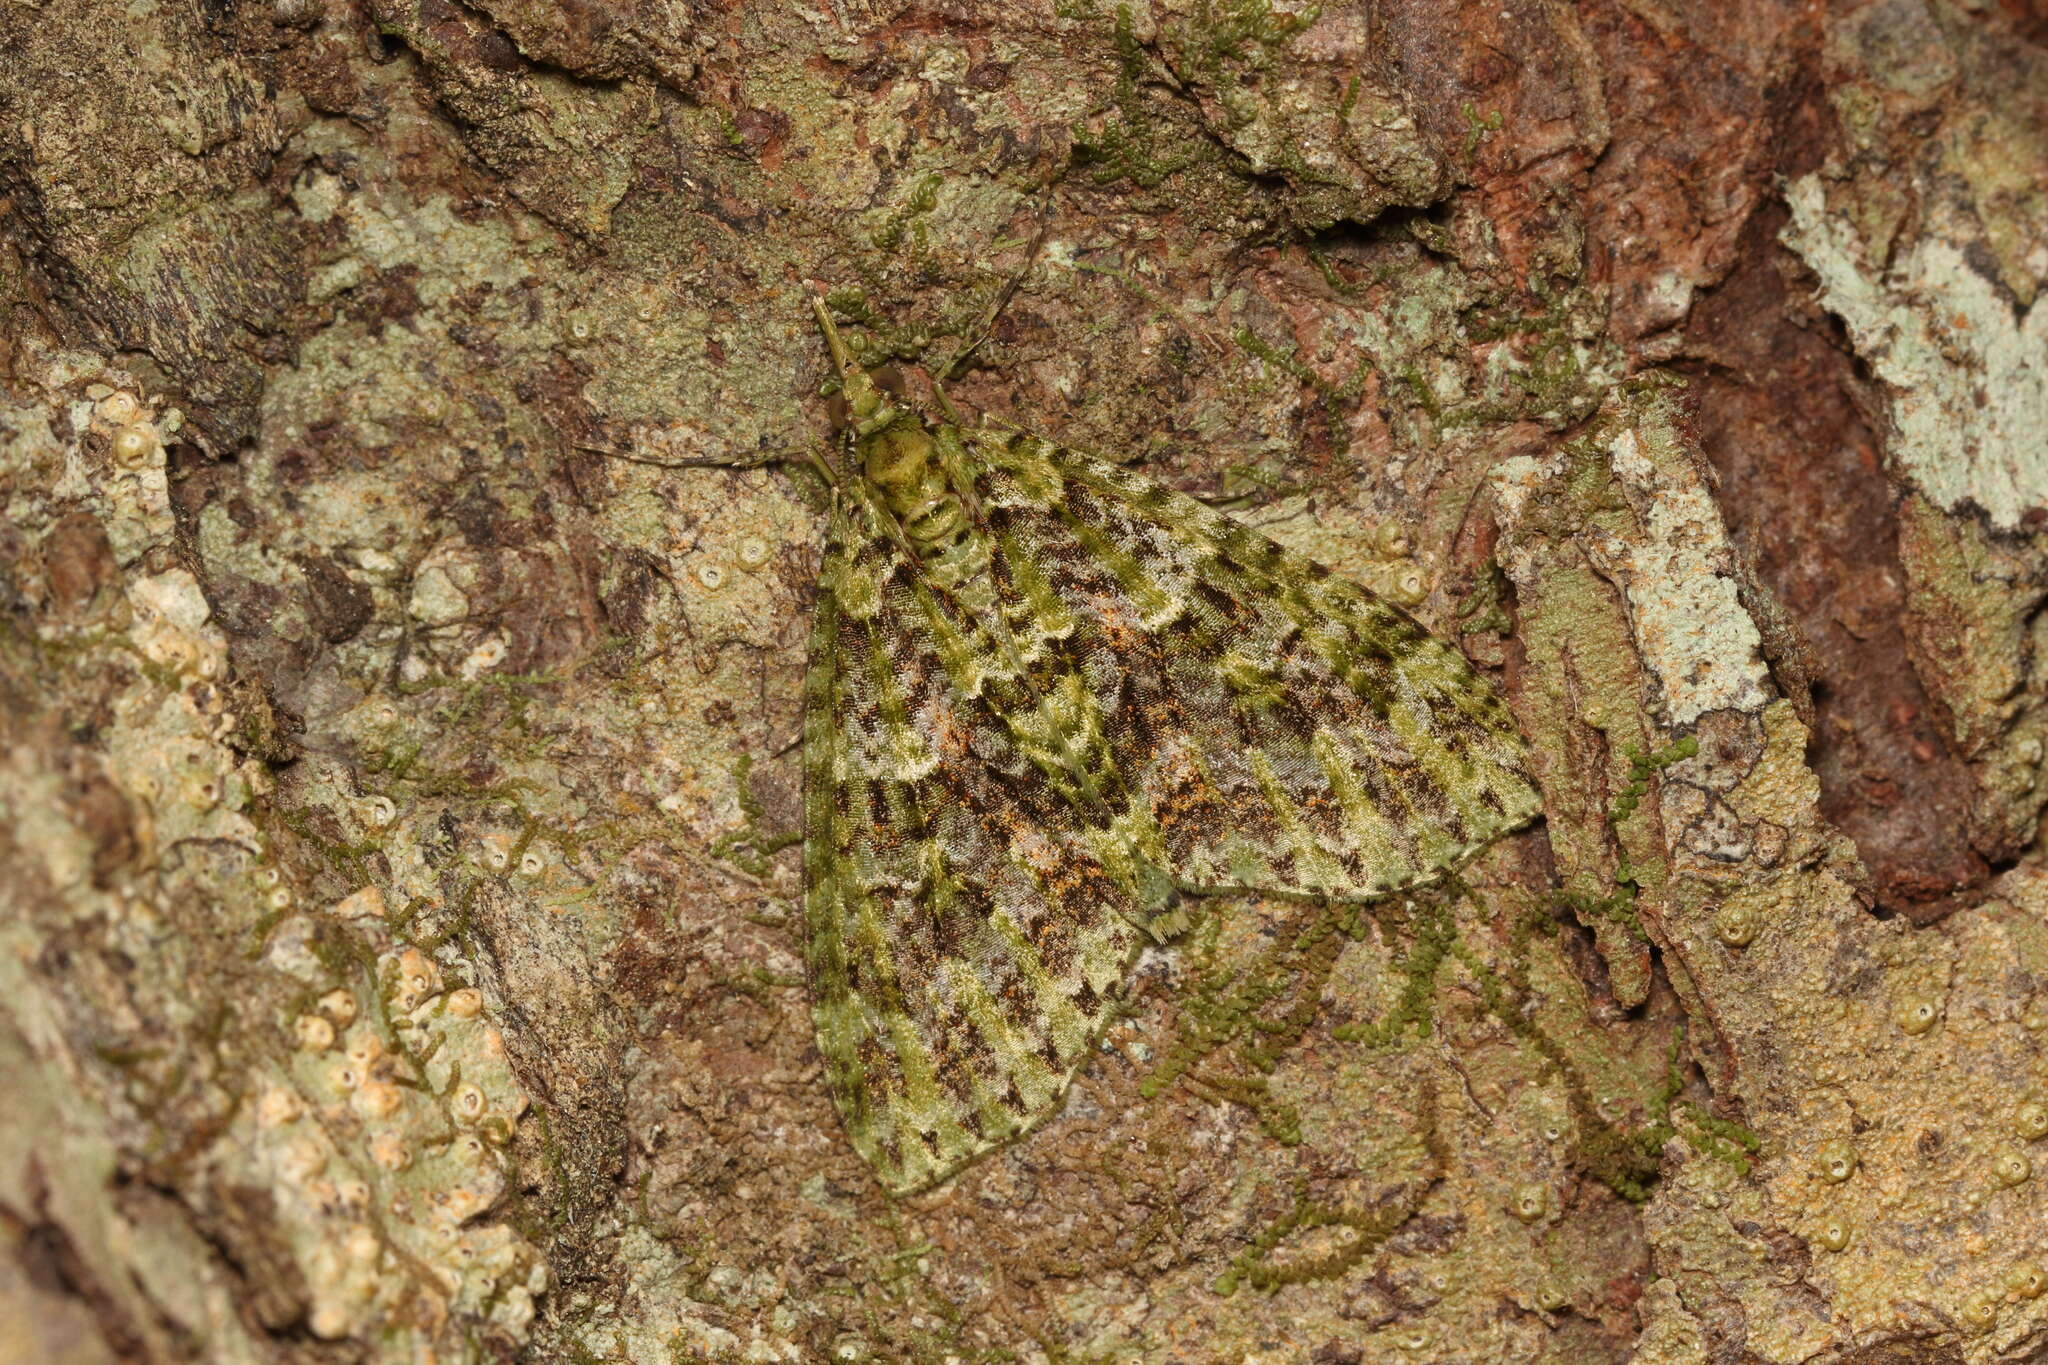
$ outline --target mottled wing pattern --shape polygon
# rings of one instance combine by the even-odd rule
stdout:
[[[1099,1031],[1140,936],[1123,913],[1126,897],[1075,833],[1077,814],[959,688],[963,659],[933,634],[946,609],[883,528],[887,519],[855,482],[841,492],[821,575],[807,683],[805,732],[807,953],[818,1042],[852,1142],[892,1190],[925,1186],[1052,1112]]]
[[[1224,515],[1139,475],[1027,435],[982,431],[968,439],[994,578],[1039,688],[1078,673],[1091,714],[1081,724],[1105,737],[1097,774],[1097,844],[1137,850],[1186,889],[1280,891],[1340,898],[1367,898],[1429,879],[1538,813],[1539,800],[1523,768],[1523,744],[1497,691],[1456,651],[1399,609]],[[1040,599],[1051,582],[1070,615],[1046,632]]]
[[[806,699],[806,920],[817,1035],[852,1142],[896,1191],[928,1184],[1050,1114],[1097,1036],[1144,933],[1170,932],[1175,889],[1272,891],[1365,899],[1430,878],[1537,811],[1514,726],[1490,684],[1404,613],[1215,511],[1131,473],[1028,436],[940,429],[934,447],[972,525],[928,539],[919,562],[903,529],[859,474],[840,483],[820,588]]]

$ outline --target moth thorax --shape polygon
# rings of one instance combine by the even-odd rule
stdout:
[[[914,545],[933,547],[957,539],[967,526],[964,508],[948,486],[935,458],[935,442],[921,427],[905,424],[892,427],[864,441],[864,474]]]

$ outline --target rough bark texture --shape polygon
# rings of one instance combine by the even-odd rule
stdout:
[[[0,879],[0,1360],[1996,1362],[2048,1352],[2048,868],[2040,842],[2048,566],[2048,22],[2024,0],[1520,0],[1485,7],[1438,0],[578,0],[65,0],[0,16]],[[1395,597],[1502,676],[1539,756],[1549,818],[1483,859],[1469,889],[1319,926],[1320,907],[1233,903],[1144,967],[1132,1008],[1055,1122],[927,1196],[890,1202],[845,1143],[816,1064],[800,967],[794,742],[820,499],[794,460],[825,430],[809,298],[830,288],[913,373],[973,331],[1013,275],[1022,282],[954,398],[1047,435],[1135,460]]]

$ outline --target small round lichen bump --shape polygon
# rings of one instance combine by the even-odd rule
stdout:
[[[488,1108],[488,1100],[480,1088],[470,1084],[465,1084],[459,1087],[452,1098],[452,1112],[459,1122],[474,1123],[483,1118]]]
[[[2016,1134],[2026,1141],[2034,1141],[2048,1136],[2048,1104],[2038,1100],[2030,1100],[2020,1105],[2014,1114],[2013,1127]]]
[[[1754,908],[1748,905],[1731,905],[1723,908],[1715,917],[1715,933],[1724,945],[1732,949],[1745,948],[1754,941],[1759,927],[1758,917]]]
[[[312,1052],[320,1052],[331,1048],[335,1044],[336,1034],[333,1025],[327,1018],[314,1014],[299,1016],[295,1023],[295,1031],[300,1049]]]
[[[1547,1218],[1551,1204],[1549,1188],[1541,1183],[1526,1183],[1515,1188],[1510,1203],[1510,1209],[1519,1220],[1525,1223],[1534,1224]]]
[[[2001,1186],[2012,1187],[2025,1183],[2032,1175],[2031,1160],[2023,1153],[2016,1150],[2006,1150],[1995,1157],[1992,1166],[1993,1177]]]
[[[413,1153],[402,1137],[395,1133],[382,1133],[371,1139],[370,1148],[371,1159],[381,1168],[392,1173],[402,1172],[412,1164]]]
[[[1898,1027],[1908,1035],[1921,1035],[1932,1029],[1940,1019],[1940,1007],[1936,1001],[1927,996],[1909,996],[1899,1001],[1895,1009],[1894,1020]]]
[[[344,1053],[350,1060],[367,1073],[384,1054],[385,1050],[381,1036],[366,1027],[352,1035],[345,1046]]]
[[[1996,1325],[1999,1306],[1999,1296],[1990,1291],[1980,1291],[1967,1297],[1958,1308],[1958,1316],[1964,1327],[1970,1332],[1980,1334],[1988,1331]]]
[[[408,947],[397,959],[392,1006],[403,1012],[410,1012],[438,994],[441,988],[441,976],[437,964],[419,949]]]
[[[97,414],[100,420],[113,427],[124,427],[134,422],[141,414],[142,409],[135,396],[125,391],[116,391],[100,399],[97,405]]]
[[[159,449],[159,441],[155,428],[147,422],[135,422],[123,427],[113,438],[112,452],[115,462],[125,468],[139,468],[150,462]]]
[[[447,996],[446,1007],[449,1014],[459,1019],[470,1019],[475,1017],[482,1009],[482,998],[480,992],[473,988],[463,987],[452,992]]]
[[[280,1088],[273,1088],[266,1091],[258,1102],[257,1111],[257,1122],[264,1127],[273,1129],[289,1125],[301,1117],[305,1108],[296,1093]]]
[[[2028,1262],[2015,1265],[2007,1271],[2003,1283],[2007,1295],[2016,1300],[2026,1301],[2039,1298],[2044,1292],[2048,1292],[2048,1269],[2044,1269],[2039,1263]]]
[[[387,1118],[396,1112],[403,1102],[403,1094],[397,1086],[387,1081],[373,1079],[367,1081],[358,1088],[350,1101],[358,1114],[370,1119]]]
[[[1854,1146],[1846,1139],[1835,1139],[1823,1145],[1817,1157],[1817,1169],[1821,1177],[1833,1183],[1845,1182],[1854,1174],[1858,1165],[1858,1157]]]
[[[358,1009],[354,994],[345,988],[338,988],[321,997],[320,1010],[339,1028],[346,1028],[356,1020]]]
[[[1428,581],[1420,567],[1410,566],[1394,574],[1389,585],[1389,596],[1399,605],[1410,607],[1420,605],[1428,595]]]
[[[1840,1252],[1847,1249],[1853,1238],[1852,1226],[1847,1220],[1839,1217],[1831,1217],[1824,1222],[1816,1232],[1814,1240],[1821,1247],[1831,1252]]]

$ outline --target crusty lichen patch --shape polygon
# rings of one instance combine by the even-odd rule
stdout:
[[[179,419],[131,379],[82,357],[32,353],[17,364],[55,420],[8,420],[8,515],[36,549],[26,586],[41,606],[31,633],[6,636],[0,671],[14,694],[38,698],[24,715],[9,710],[0,766],[4,914],[10,1022],[53,1065],[59,1036],[81,1040],[68,1065],[84,1106],[62,1101],[77,1150],[106,1150],[106,1169],[146,1170],[168,1207],[157,1224],[109,1231],[104,1266],[123,1265],[159,1306],[134,1305],[137,1323],[166,1312],[180,1330],[234,1339],[177,1231],[181,1217],[266,1271],[255,1313],[272,1330],[300,1323],[319,1338],[379,1338],[428,1350],[451,1330],[512,1344],[525,1338],[547,1270],[532,1244],[504,1220],[509,1149],[528,1106],[473,968],[451,950],[406,940],[381,887],[366,883],[314,910],[305,865],[273,856],[281,837],[272,771],[244,750],[260,695],[236,685],[227,636],[197,578],[176,561],[162,444]],[[0,1120],[0,1160],[12,1174],[49,1159],[48,1133]],[[394,812],[366,804],[358,835],[372,842]],[[71,945],[61,965],[36,947],[60,939]]]
[[[1998,528],[2016,530],[2031,509],[2048,507],[2048,449],[2038,437],[2048,424],[2048,315],[2038,308],[2016,310],[2009,295],[1975,268],[1957,244],[1930,233],[1913,239],[1885,260],[1876,259],[1852,217],[1831,208],[1826,180],[1810,173],[1787,188],[1792,217],[1784,239],[1819,276],[1823,304],[1842,318],[1859,352],[1886,384],[1894,440],[1889,451],[1904,476],[1947,512],[1976,507]]]
[[[1759,670],[1754,629],[1714,630],[1711,608],[1681,648],[1633,635],[1625,654],[1643,660],[1643,672],[1595,668],[1578,657],[1595,640],[1582,558],[1589,537],[1629,545],[1628,620],[1642,601],[1693,600],[1702,575],[1733,576],[1719,516],[1660,518],[1657,498],[1615,496],[1620,486],[1682,486],[1691,459],[1657,399],[1614,414],[1636,439],[1617,441],[1611,426],[1575,454],[1513,462],[1501,472],[1505,562],[1519,592],[1538,720],[1562,737],[1547,773],[1553,802],[1608,780],[1600,751],[1574,738],[1589,721],[1618,714],[1664,716],[1669,678],[1740,680],[1683,724],[1695,749],[1657,774],[1654,795],[1616,832],[1643,893],[1634,905],[1687,1009],[1694,1055],[1723,1103],[1757,1139],[1753,1178],[1713,1149],[1724,1128],[1667,1149],[1666,1176],[1651,1200],[1647,1224],[1666,1285],[1645,1339],[1687,1360],[1703,1323],[1761,1359],[1790,1362],[1880,1339],[1968,1350],[1972,1359],[2012,1359],[2047,1327],[2038,1300],[2017,1290],[2046,1221],[2035,1194],[2031,1099],[2035,1032],[2048,1020],[2033,985],[2043,947],[2033,876],[2009,878],[2001,898],[1923,931],[1871,918],[1855,899],[1853,853],[1821,820],[1804,725]],[[1783,1275],[1788,1238],[1806,1249],[1799,1280]],[[1561,638],[1546,619],[1563,610],[1576,633]],[[1567,704],[1573,720],[1543,719]]]

